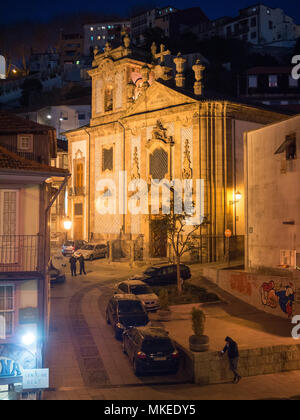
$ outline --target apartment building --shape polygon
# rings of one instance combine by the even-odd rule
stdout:
[[[51,207],[56,198],[51,189],[51,181],[53,177],[59,177],[65,185],[68,177],[68,171],[52,167],[26,159],[0,146],[0,400],[31,399],[38,399],[42,390],[48,387],[49,373],[44,364],[44,355],[47,342],[49,319],[49,282],[47,272],[49,257],[49,215]]]
[[[87,24],[83,25],[84,41],[83,52],[85,56],[91,55],[96,46],[101,50],[102,52],[107,42],[114,44],[122,43],[122,38],[126,33],[130,34],[131,24],[129,20],[123,20],[121,21],[104,22]]]
[[[283,10],[279,8],[272,8],[262,4],[256,4],[240,10],[238,17],[232,17],[224,16],[213,21],[207,26],[197,25],[193,30],[202,40],[211,38],[216,36],[231,39],[231,38],[243,40],[255,45],[273,46],[282,47],[289,47],[293,46],[300,35],[300,25],[297,25],[292,17],[287,16]]]

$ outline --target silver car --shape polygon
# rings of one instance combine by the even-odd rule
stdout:
[[[129,280],[119,283],[116,287],[116,293],[121,294],[131,294],[136,295],[139,300],[143,303],[147,311],[157,311],[160,307],[159,303],[159,299],[158,297],[147,284],[139,280]]]
[[[106,258],[107,254],[107,245],[102,243],[89,243],[84,246],[76,251],[74,254],[75,259],[80,257],[80,255],[83,255],[84,259],[87,260],[93,261],[94,259],[101,258]]]

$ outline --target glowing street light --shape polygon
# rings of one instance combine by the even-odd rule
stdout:
[[[64,228],[66,231],[70,231],[72,227],[72,221],[68,218],[67,217],[64,221]]]
[[[65,240],[67,243],[68,237],[68,230],[69,232],[72,228],[72,221],[68,218],[66,218],[63,223],[66,234],[65,236]]]
[[[29,346],[35,343],[36,341],[36,336],[32,333],[28,332],[30,333],[25,334],[22,338],[22,343],[27,346]]]

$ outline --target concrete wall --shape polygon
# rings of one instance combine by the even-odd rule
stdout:
[[[247,200],[246,207],[247,230],[248,234],[246,240],[246,268],[255,269],[261,267],[277,267],[282,264],[281,251],[291,251],[300,254],[300,191],[299,187],[300,165],[299,153],[300,147],[300,117],[298,116],[248,133],[245,138],[245,163],[246,167],[245,174],[247,188],[246,193]],[[293,160],[286,160],[286,153],[274,154],[284,142],[287,136],[296,133],[297,151],[298,158]],[[284,224],[289,221],[292,224]]]
[[[294,272],[287,272],[282,274],[282,276],[272,275],[262,275],[244,272],[245,271],[224,270],[220,270],[205,268],[203,270],[203,276],[218,285],[219,287],[243,301],[265,312],[287,319],[294,315],[300,314],[300,304],[297,302],[300,289],[300,273]]]
[[[238,371],[242,377],[246,377],[296,370],[300,369],[300,345],[291,345],[289,346],[276,346],[261,348],[240,350],[240,358]],[[226,355],[222,357],[216,352],[194,353],[185,351],[185,366],[189,374],[193,369],[193,379],[194,383],[202,385],[221,383],[225,382],[232,381],[233,375],[229,368],[228,359]]]

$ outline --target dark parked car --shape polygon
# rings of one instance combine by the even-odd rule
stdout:
[[[167,372],[175,374],[179,368],[179,353],[173,342],[169,337],[167,332],[161,328],[147,327],[134,327],[125,331],[123,335],[123,350],[128,356],[133,365],[134,371],[136,375],[141,375],[145,373],[160,373]]]
[[[149,323],[149,319],[145,308],[141,301],[134,295],[121,295],[115,294],[110,300],[107,307],[106,312],[106,318],[107,324],[111,324],[114,329],[116,338],[121,338],[125,330],[130,327],[135,326],[144,326]]]
[[[154,266],[150,267],[145,271],[140,279],[141,280],[151,286],[157,286],[173,284],[177,284],[177,267],[174,263],[174,265]],[[191,273],[189,267],[185,265],[181,264],[180,266],[181,274],[181,278],[184,280],[191,278]]]
[[[67,241],[63,244],[62,248],[62,252],[63,256],[72,256],[76,250],[77,250],[81,248],[85,245],[87,244],[87,242],[83,240],[77,240],[73,241]]]
[[[50,278],[50,283],[52,284],[63,283],[66,281],[66,277],[64,273],[63,273],[59,270],[53,266],[52,261],[49,266],[48,273],[48,274]]]

